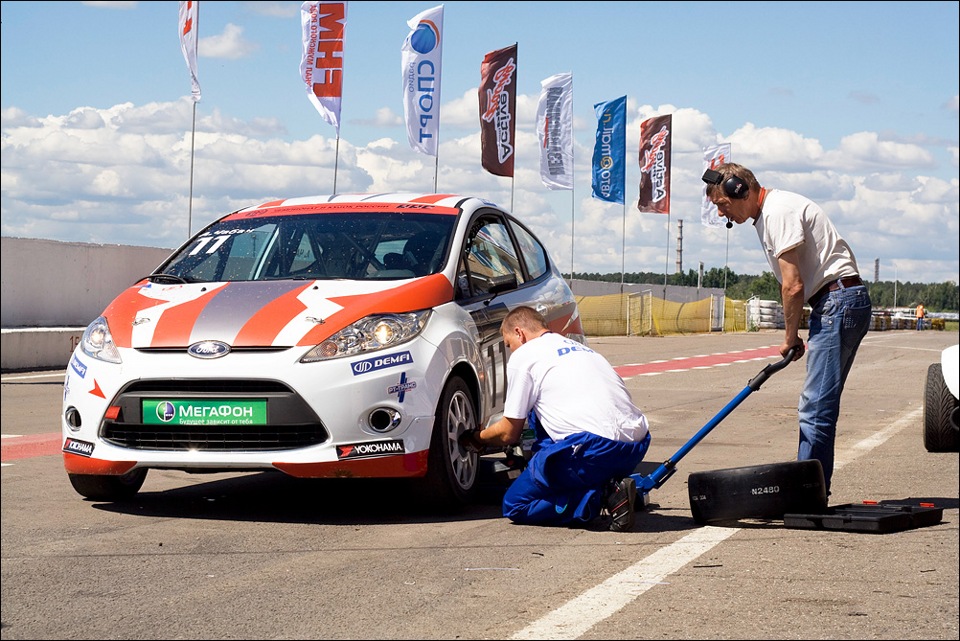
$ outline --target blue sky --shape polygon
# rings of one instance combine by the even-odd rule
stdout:
[[[509,206],[545,241],[564,272],[664,271],[722,267],[755,275],[768,270],[752,227],[716,228],[700,224],[702,148],[730,141],[734,160],[752,168],[764,186],[798,191],[822,204],[853,248],[865,277],[916,282],[960,281],[960,177],[958,157],[958,2],[617,2],[445,2],[438,191],[477,194]],[[199,78],[203,97],[198,104],[192,212],[189,195],[192,112],[189,77],[179,46],[176,1],[154,2],[2,2],[2,235],[7,236],[174,248],[202,225],[238,207],[279,197],[328,193],[332,188],[338,137],[310,103],[300,80],[300,2],[200,2]],[[410,150],[402,120],[400,49],[411,17],[441,3],[352,1],[348,9],[337,180],[337,191],[433,191],[434,158]],[[518,129],[515,179],[491,176],[480,165],[477,87],[484,53],[518,44]],[[560,72],[573,73],[576,174],[573,191],[549,191],[540,182],[535,119],[541,80]],[[591,198],[590,165],[596,128],[593,104],[627,95],[626,206]],[[637,212],[639,128],[643,119],[673,113],[673,190],[670,216]],[[678,253],[679,220],[683,221],[682,257]]]

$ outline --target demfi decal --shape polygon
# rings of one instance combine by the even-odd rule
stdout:
[[[367,458],[379,457],[402,454],[404,453],[404,446],[402,440],[388,440],[386,441],[379,441],[341,445],[337,446],[337,456],[338,460],[343,460]]]
[[[398,394],[398,402],[403,403],[406,391],[411,390],[416,388],[416,382],[412,381],[407,381],[406,374],[405,372],[400,375],[400,380],[398,384],[389,386],[387,389],[388,394]]]
[[[87,366],[74,354],[70,362],[71,369],[73,369],[81,378],[85,378]]]
[[[76,454],[87,457],[92,456],[95,447],[93,443],[78,440],[71,438],[67,438],[64,443],[63,448],[63,452]]]
[[[413,363],[412,356],[409,351],[396,354],[380,356],[351,363],[351,367],[354,375],[356,376],[391,367],[403,365],[408,365]]]

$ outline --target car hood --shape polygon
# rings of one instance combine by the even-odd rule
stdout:
[[[442,273],[416,279],[396,281],[255,281],[169,285],[144,281],[123,291],[104,312],[115,344],[122,348],[184,348],[201,340],[218,340],[235,347],[286,347],[315,345],[352,323],[373,313],[414,311],[433,307],[453,300],[452,283]]]

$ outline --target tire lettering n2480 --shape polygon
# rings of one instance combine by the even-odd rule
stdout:
[[[780,487],[776,485],[772,486],[767,486],[761,487],[751,488],[751,494],[754,495],[780,494]]]

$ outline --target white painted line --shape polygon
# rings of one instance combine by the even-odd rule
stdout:
[[[680,569],[737,532],[740,528],[722,528],[706,526],[694,531],[672,544],[655,552],[639,562],[615,575],[514,634],[511,639],[576,639],[596,624],[617,612],[649,589],[664,582],[664,578]]]
[[[63,378],[65,375],[65,371],[57,371],[51,373],[27,375],[16,375],[4,376],[0,378],[0,382],[35,379],[42,378]]]
[[[730,537],[739,532],[741,528],[723,528],[704,526],[663,548],[585,592],[514,634],[511,639],[574,639],[580,637],[593,626],[611,616],[655,585],[665,583],[664,579]],[[882,444],[899,431],[915,423],[922,413],[922,407],[902,417],[886,428],[838,453],[835,459],[835,471]]]

